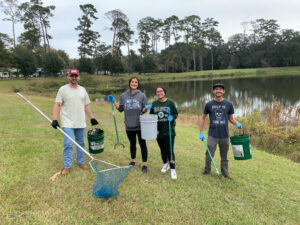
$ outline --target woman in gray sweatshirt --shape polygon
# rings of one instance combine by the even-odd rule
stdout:
[[[138,136],[139,145],[140,145],[143,163],[142,170],[143,173],[147,173],[148,170],[147,165],[147,150],[146,141],[141,138],[140,115],[146,112],[145,105],[147,104],[147,100],[145,94],[138,89],[139,81],[137,77],[132,77],[129,81],[129,89],[121,95],[119,103],[118,104],[115,100],[114,104],[116,108],[120,112],[124,112],[125,116],[124,117],[124,122],[126,127],[126,131],[130,144],[131,161],[129,165],[135,166],[136,162],[136,136]]]

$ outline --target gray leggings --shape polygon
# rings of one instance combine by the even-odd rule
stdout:
[[[211,136],[208,136],[207,143],[209,150],[212,156],[213,157],[214,157],[216,150],[217,144],[219,145],[221,161],[221,172],[223,176],[227,176],[229,175],[228,170],[228,161],[227,157],[229,146],[229,138],[215,138]],[[206,151],[205,167],[205,171],[210,172],[211,170],[211,159],[208,152]]]

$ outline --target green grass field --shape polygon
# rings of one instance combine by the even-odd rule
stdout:
[[[271,155],[258,149],[252,149],[253,159],[246,161],[234,161],[231,149],[229,155],[229,169],[232,180],[218,179],[212,167],[212,175],[206,176],[201,175],[204,165],[204,157],[205,149],[204,145],[198,138],[198,127],[178,123],[176,129],[175,149],[178,180],[174,181],[170,179],[170,174],[161,174],[160,170],[162,166],[159,149],[155,141],[147,141],[149,151],[148,158],[149,173],[145,174],[141,173],[141,155],[138,147],[137,164],[131,171],[128,177],[119,187],[119,197],[106,200],[92,195],[92,187],[97,175],[91,171],[84,171],[74,165],[69,176],[58,176],[55,182],[50,181],[51,176],[62,169],[63,165],[62,150],[62,134],[52,128],[46,120],[12,91],[12,85],[18,88],[24,85],[22,80],[0,81],[0,84],[0,192],[0,224],[300,224],[300,164],[295,163],[283,157]],[[102,103],[92,103],[91,107],[95,116],[105,130],[105,151],[95,157],[122,166],[130,162],[129,145],[123,125],[123,114],[116,113],[120,134],[120,140],[127,148],[114,150],[115,137],[110,104]],[[34,95],[23,92],[25,96],[51,118],[54,101],[54,97]],[[214,160],[219,168],[219,157],[218,150]],[[86,156],[86,162],[90,161]]]

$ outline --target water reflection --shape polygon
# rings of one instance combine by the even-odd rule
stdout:
[[[152,102],[155,98],[154,91],[156,87],[161,85],[167,89],[167,94],[169,98],[173,99],[181,110],[194,111],[198,112],[202,111],[202,108],[205,103],[213,98],[212,91],[212,84],[219,81],[225,85],[226,92],[224,96],[227,99],[233,102],[237,114],[242,115],[249,113],[255,109],[262,111],[268,106],[277,101],[286,108],[292,106],[296,106],[300,104],[300,91],[299,87],[300,83],[300,76],[291,76],[293,77],[259,78],[237,79],[228,80],[208,81],[189,81],[166,83],[154,83],[142,85],[140,89],[146,93],[149,102]]]

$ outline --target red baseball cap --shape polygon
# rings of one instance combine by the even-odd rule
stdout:
[[[70,69],[69,71],[69,75],[70,75],[74,74],[79,76],[79,71],[76,69]]]

